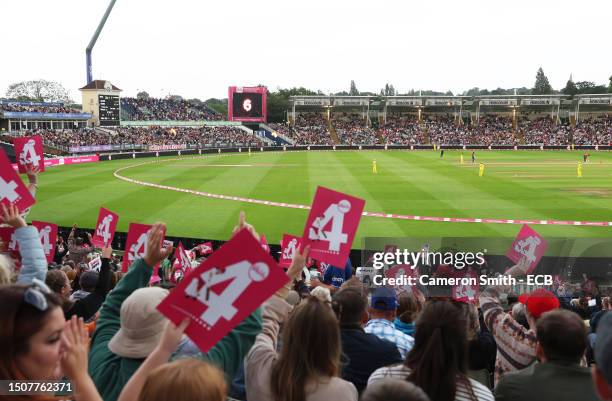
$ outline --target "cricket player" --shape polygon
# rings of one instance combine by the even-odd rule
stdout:
[[[484,175],[485,168],[485,164],[483,163],[479,163],[479,177],[483,177]]]
[[[373,174],[377,174],[377,164],[376,160],[373,160],[372,163],[372,172]]]
[[[471,159],[473,165],[475,162],[475,151],[472,151],[471,154]]]
[[[578,163],[577,168],[577,177],[579,178],[583,177],[582,169],[583,165],[583,163]]]
[[[461,153],[460,158],[460,164],[462,165],[464,164],[464,160],[463,153]]]
[[[440,154],[440,158],[443,158],[444,156],[444,149],[441,148]]]

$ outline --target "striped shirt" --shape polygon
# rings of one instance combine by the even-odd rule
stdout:
[[[370,319],[364,328],[364,332],[375,335],[380,338],[396,344],[402,358],[405,358],[407,354],[412,348],[414,344],[414,338],[395,328],[393,322],[385,319]]]
[[[524,369],[536,361],[536,344],[537,340],[535,332],[527,329],[519,323],[509,314],[504,312],[496,295],[496,290],[492,288],[488,288],[481,293],[479,300],[483,313],[485,323],[491,333],[494,337],[497,344],[497,353],[495,367],[495,383],[498,383],[502,376],[506,373]]]
[[[473,393],[476,398],[474,399],[471,395],[471,391],[465,381],[461,380],[457,381],[455,401],[496,401],[491,391],[484,385],[470,378],[468,379]],[[411,372],[409,368],[402,364],[400,364],[381,368],[373,372],[368,381],[368,385],[380,380],[387,378],[399,379],[406,380]]]

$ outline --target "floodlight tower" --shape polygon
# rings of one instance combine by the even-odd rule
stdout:
[[[86,71],[87,85],[93,81],[92,66],[92,61],[91,54],[94,46],[98,38],[100,33],[103,28],[110,13],[116,1],[117,0],[111,0],[99,24],[86,49]]]

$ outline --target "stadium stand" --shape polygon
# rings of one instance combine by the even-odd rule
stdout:
[[[247,146],[263,146],[262,140],[240,128],[228,126],[178,127],[154,127],[123,127],[117,128],[113,131],[103,131],[98,129],[86,128],[75,130],[44,130],[24,131],[19,134],[20,136],[41,135],[46,145],[58,148],[65,148],[81,146],[110,145],[169,145],[216,146],[220,147],[236,145]]]
[[[375,129],[368,127],[364,118],[357,114],[346,114],[342,115],[338,115],[333,118],[332,123],[341,142],[341,143],[350,145],[359,144],[364,144],[369,145],[377,143],[377,139]]]
[[[121,99],[122,119],[129,121],[142,121],[161,120],[181,121],[224,120],[223,116],[202,103],[194,102],[184,100],[149,98],[137,98],[125,97]]]
[[[295,125],[285,134],[292,139],[293,139],[296,145],[332,145],[333,143],[328,128],[327,122],[321,113],[300,113],[297,118]]]

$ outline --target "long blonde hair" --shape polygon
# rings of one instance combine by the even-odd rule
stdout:
[[[6,285],[11,284],[14,265],[11,259],[5,255],[0,253],[0,285]]]
[[[306,386],[321,377],[330,378],[339,375],[339,370],[341,350],[339,325],[335,314],[328,305],[315,297],[311,296],[304,301],[294,310],[283,329],[283,345],[280,354],[271,371],[271,387],[273,396],[276,401],[306,401]]]
[[[225,401],[227,397],[227,386],[222,372],[211,364],[195,359],[183,359],[159,366],[148,375],[138,399],[140,401],[192,401],[196,400],[217,401]]]

